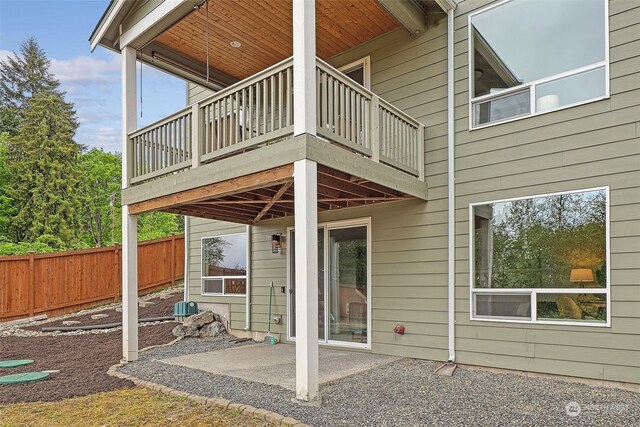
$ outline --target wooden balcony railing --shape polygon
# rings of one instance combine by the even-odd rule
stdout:
[[[293,134],[293,60],[289,58],[251,77],[233,85],[160,121],[129,134],[129,169],[130,183],[134,184],[213,161],[285,139]],[[424,128],[422,124],[351,80],[330,65],[318,59],[317,68],[317,132],[319,136],[347,149],[410,174],[424,180]]]

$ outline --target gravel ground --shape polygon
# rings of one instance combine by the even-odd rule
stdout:
[[[437,364],[433,362],[407,359],[335,381],[321,387],[323,404],[319,408],[291,402],[292,392],[280,387],[251,382],[159,362],[160,359],[196,352],[226,348],[231,345],[225,339],[209,340],[185,339],[171,346],[148,351],[139,361],[123,367],[122,371],[144,379],[203,396],[219,397],[273,411],[295,418],[314,426],[458,426],[612,426],[640,426],[640,395],[629,391],[591,386],[545,378],[529,378],[519,375],[491,372],[460,367],[452,378],[433,375]],[[568,416],[566,407],[569,402],[577,402],[581,409],[580,415],[573,417]]]

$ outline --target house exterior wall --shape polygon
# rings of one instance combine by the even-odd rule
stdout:
[[[631,1],[615,0],[610,1],[610,98],[567,109],[476,130],[469,131],[467,15],[495,2],[487,0],[459,0],[454,22],[456,195],[455,204],[456,356],[459,363],[640,383],[640,36],[640,6]],[[427,33],[415,39],[399,29],[338,56],[329,61],[338,67],[370,54],[372,90],[426,125],[425,154],[426,181],[429,186],[428,202],[410,201],[321,213],[319,222],[371,217],[372,273],[372,352],[438,360],[447,359],[447,170],[446,15],[431,15]],[[469,310],[469,203],[590,188],[610,186],[610,327],[572,326],[471,321]],[[285,233],[292,219],[265,220],[251,227],[251,330],[267,331],[269,284],[273,279],[276,291],[273,314],[283,316],[284,323],[271,328],[286,338],[287,295],[279,292],[287,279],[287,253],[271,254],[270,234]],[[240,330],[245,326],[244,297],[200,297],[200,237],[242,231],[236,224],[192,219],[190,246],[192,250],[190,292],[192,300],[231,303],[231,328]],[[189,102],[205,95],[201,89],[189,85]],[[400,323],[406,326],[406,335],[394,335],[393,327]]]
[[[447,299],[446,240],[447,227],[446,200],[446,15],[440,14],[430,19],[432,26],[422,37],[414,39],[400,29],[331,59],[332,66],[342,66],[367,55],[371,56],[371,87],[374,92],[427,125],[425,138],[426,180],[429,185],[429,203],[418,201],[388,203],[383,205],[319,213],[319,222],[371,217],[372,273],[372,352],[441,360],[447,357]],[[270,235],[278,232],[286,236],[286,228],[293,225],[292,218],[261,221],[252,227],[251,292],[251,331],[266,331],[270,281],[274,280],[275,292],[272,314],[283,316],[284,324],[271,327],[286,340],[287,294],[280,293],[280,287],[287,285],[287,253],[271,254]],[[191,298],[196,301],[227,301],[230,297],[200,297],[200,238],[207,234],[228,234],[238,229],[237,225],[193,218],[190,241],[192,253],[190,284]],[[244,305],[241,314],[232,315],[232,329],[243,329],[244,325]],[[205,94],[194,85],[188,85],[189,103]],[[403,336],[394,336],[393,329],[397,323],[404,323],[408,333]],[[398,212],[403,212],[403,221],[398,222]]]
[[[640,5],[631,1],[613,0],[609,4],[611,98],[579,106],[469,132],[468,31],[468,15],[494,2],[483,0],[466,0],[459,3],[455,19],[456,243],[456,338],[457,360],[463,363],[619,381],[640,382],[640,48]],[[611,327],[538,325],[469,321],[469,203],[597,187],[610,186]]]

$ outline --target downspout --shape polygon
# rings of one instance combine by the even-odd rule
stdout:
[[[447,14],[447,102],[447,120],[448,170],[448,283],[448,361],[452,363],[455,362],[455,137],[454,114],[454,9],[448,9]]]
[[[246,301],[246,305],[245,307],[246,315],[245,319],[246,321],[244,329],[246,331],[250,331],[250,325],[251,317],[250,308],[251,286],[251,226],[246,224],[247,242],[247,269],[246,276],[247,274],[246,295],[245,299]]]
[[[184,280],[184,292],[183,301],[189,301],[189,283],[190,255],[189,251],[190,229],[190,217],[186,215],[184,217]]]

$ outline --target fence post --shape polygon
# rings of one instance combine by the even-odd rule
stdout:
[[[176,268],[175,263],[176,265],[175,254],[176,254],[175,245],[176,237],[174,233],[172,233],[171,238],[171,249],[170,253],[171,263],[170,272],[171,270],[171,286],[173,287],[175,283],[175,272]]]
[[[29,305],[29,316],[33,318],[35,311],[35,270],[34,266],[35,262],[35,254],[32,250],[28,252],[29,262],[29,293],[28,297]]]
[[[113,283],[114,291],[113,298],[114,302],[119,302],[120,282],[120,272],[119,266],[120,262],[119,247],[118,243],[114,243],[114,253],[113,276]]]

